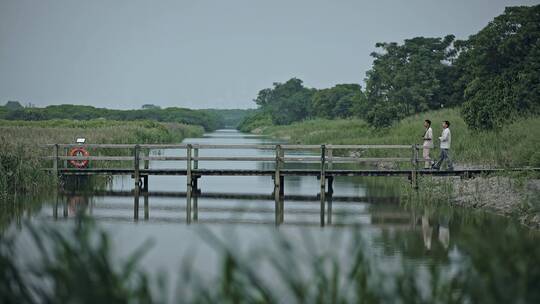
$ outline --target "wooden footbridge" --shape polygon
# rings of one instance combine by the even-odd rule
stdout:
[[[47,168],[57,176],[63,178],[74,175],[130,175],[134,181],[134,195],[136,203],[141,192],[148,192],[149,177],[159,175],[186,176],[186,193],[188,218],[191,218],[190,212],[192,197],[201,193],[197,181],[204,176],[269,176],[273,178],[274,190],[272,194],[276,203],[276,214],[283,210],[284,176],[314,176],[319,180],[320,188],[318,196],[321,206],[321,223],[324,222],[324,211],[326,196],[333,194],[333,179],[338,176],[403,176],[408,178],[413,188],[418,188],[418,176],[423,175],[471,177],[480,174],[489,174],[506,171],[502,169],[470,169],[446,171],[418,169],[423,160],[419,156],[420,145],[322,145],[238,144],[234,145],[204,144],[167,144],[163,145],[149,144],[134,145],[130,144],[49,144],[47,148],[52,148],[52,155],[45,158],[52,160],[52,168]],[[242,162],[265,162],[273,163],[273,169],[199,169],[199,161]],[[200,151],[217,149],[225,150],[254,149],[269,151],[269,156],[199,156]],[[337,169],[334,165],[343,164],[391,164],[393,168],[397,167],[403,169]],[[150,168],[149,161],[172,161],[185,162],[185,168]],[[383,157],[361,157],[367,150],[394,150],[401,156]],[[68,149],[76,147],[84,148],[92,152],[92,156],[68,156]],[[184,156],[151,155],[150,150],[169,150],[180,150]],[[316,169],[285,169],[287,163],[316,164]],[[91,161],[93,166],[86,168],[74,168],[68,166],[68,161]],[[113,167],[126,162],[131,162],[129,167]],[[540,171],[538,167],[530,169],[512,169],[521,171],[526,170]],[[298,155],[298,152],[311,152],[306,155]],[[104,163],[104,166],[95,166],[95,162]],[[347,154],[352,156],[333,156]],[[349,153],[353,151],[360,151],[360,153]]]

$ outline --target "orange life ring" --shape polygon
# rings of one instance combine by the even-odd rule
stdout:
[[[84,156],[86,157],[90,155],[88,151],[85,149],[81,147],[74,147],[69,151],[69,155],[72,156]],[[77,168],[86,168],[88,165],[89,161],[87,160],[69,160],[70,164]]]

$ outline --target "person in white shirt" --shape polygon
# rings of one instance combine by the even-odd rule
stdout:
[[[441,152],[439,160],[431,167],[434,169],[439,170],[444,160],[446,160],[448,165],[448,170],[453,170],[453,164],[449,153],[451,142],[451,133],[449,128],[450,124],[450,122],[448,121],[444,121],[442,125],[443,129],[441,137],[439,137],[440,143]]]
[[[432,161],[430,157],[430,150],[434,147],[433,144],[433,137],[431,125],[431,121],[427,118],[424,122],[424,126],[426,130],[423,136],[423,157],[425,161],[425,165],[424,167],[425,169],[429,169],[432,165]]]

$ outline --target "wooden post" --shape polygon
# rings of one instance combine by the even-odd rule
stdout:
[[[418,148],[416,144],[415,143],[412,147],[412,162],[413,168],[411,174],[411,185],[412,185],[414,189],[418,189],[417,173],[418,169]]]
[[[59,202],[58,191],[55,191],[54,193],[55,203],[53,211],[53,216],[54,220],[57,220],[58,218],[58,208]]]
[[[193,196],[193,221],[197,222],[198,220],[198,196],[196,192]]]
[[[281,154],[281,145],[276,145],[275,152],[276,161],[275,162],[274,188],[275,208],[275,225],[279,225],[281,217],[280,215],[281,213],[281,205],[280,198],[281,190],[280,179],[281,175],[280,172],[281,162],[280,158]]]
[[[279,167],[280,173],[284,168],[284,162],[285,152],[280,145],[279,150]],[[279,178],[280,188],[280,195],[283,196],[284,196],[284,176],[280,174],[280,180]]]
[[[139,164],[140,156],[140,147],[139,145],[135,145],[134,150],[134,220],[137,221],[138,219],[139,205],[140,183],[140,162]]]
[[[325,145],[321,145],[321,157],[320,178],[320,209],[321,207],[320,216],[321,226],[324,226],[325,210],[325,199],[326,199],[325,195],[326,189],[325,191],[326,186],[325,165],[325,155],[326,149]]]
[[[58,177],[58,170],[59,146],[58,144],[55,144],[54,149],[53,155],[54,159],[53,160],[53,169],[55,176],[56,180]]]
[[[144,219],[146,222],[149,218],[149,198],[148,193],[144,193]]]
[[[186,223],[191,223],[191,207],[192,185],[192,145],[188,144],[186,148],[187,161],[186,174],[187,183],[186,198]]]
[[[138,221],[139,217],[139,196],[137,193],[134,198],[134,221]]]
[[[68,217],[68,211],[67,202],[67,198],[63,199],[63,217],[66,218]]]
[[[199,148],[194,148],[193,153],[194,158],[195,158],[193,162],[193,169],[197,170],[198,168],[198,159],[197,159],[199,156]]]
[[[143,181],[144,183],[143,188],[143,192],[148,192],[148,181],[149,177],[147,173],[143,176]],[[144,169],[147,170],[149,169],[149,160],[147,159],[144,162]],[[147,149],[145,154],[148,158],[150,155],[150,149]]]
[[[279,194],[280,198],[280,223],[284,223],[284,176],[280,174],[279,182],[280,188]],[[283,168],[284,170],[285,162],[285,152],[280,146],[280,151],[279,155],[280,155],[279,161],[280,173]]]
[[[332,223],[332,206],[333,202],[332,200],[332,196],[329,196],[328,198],[327,215],[327,224],[331,225]]]
[[[135,188],[138,194],[140,175],[140,166],[139,162],[140,158],[139,152],[140,154],[140,147],[139,145],[135,145],[134,150],[134,170]]]
[[[66,158],[63,163],[63,168],[68,168],[68,161]],[[68,154],[68,148],[66,148],[68,147],[64,148],[64,151],[63,156],[67,156]]]
[[[327,192],[329,196],[332,196],[333,194],[333,186],[334,176],[329,176],[328,179],[328,192]]]
[[[332,170],[333,168],[333,161],[332,159],[333,155],[333,151],[330,147],[330,149],[327,149],[327,155],[329,159],[328,162],[328,170]]]
[[[193,165],[193,169],[196,170],[199,168],[198,163],[199,152],[199,148],[197,147],[198,148],[193,148],[193,158],[194,156]],[[194,193],[198,194],[199,193],[198,180],[200,176],[196,176],[193,178],[192,185],[192,186]],[[195,194],[193,197],[194,203],[193,201],[194,205],[196,203]],[[195,209],[194,212],[196,211]]]

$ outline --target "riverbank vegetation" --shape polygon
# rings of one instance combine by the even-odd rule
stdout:
[[[374,45],[380,50],[370,54],[374,59],[372,68],[366,73],[365,90],[357,84],[339,84],[331,88],[319,89],[305,87],[301,79],[293,78],[283,83],[274,83],[272,87],[260,91],[254,101],[259,110],[240,124],[239,129],[243,131],[252,131],[263,126],[284,125],[306,120],[356,118],[362,119],[371,127],[379,129],[397,125],[404,118],[429,111],[444,108],[458,108],[460,119],[472,130],[505,130],[509,124],[540,115],[540,45],[540,28],[537,21],[540,17],[540,5],[527,7],[507,7],[504,13],[493,20],[484,28],[466,40],[456,40],[452,34],[442,37],[416,37],[406,40],[401,44],[394,42],[381,42]],[[453,116],[449,121],[458,121]]]
[[[147,143],[179,143],[186,137],[201,136],[204,131],[202,127],[173,123],[161,123],[150,121],[121,121],[99,120],[79,121],[65,120],[31,121],[12,121],[0,120],[0,197],[4,197],[9,194],[20,193],[35,193],[47,188],[53,180],[49,174],[41,169],[49,162],[39,158],[46,155],[46,150],[40,145],[54,143],[73,143],[77,137],[85,137],[88,143],[142,144]]]
[[[540,153],[538,149],[540,145],[540,117],[525,118],[508,124],[504,129],[498,130],[476,131],[467,126],[460,114],[459,109],[447,109],[427,112],[402,119],[391,127],[382,129],[377,129],[369,126],[367,122],[361,119],[345,119],[325,120],[321,119],[304,121],[285,126],[272,126],[260,128],[259,131],[264,134],[289,140],[294,143],[313,144],[401,144],[409,145],[416,143],[421,144],[423,132],[422,124],[424,119],[431,119],[433,123],[433,130],[434,138],[443,132],[440,122],[447,120],[451,121],[452,139],[452,157],[463,165],[486,165],[507,167],[518,166],[540,166]],[[432,153],[432,157],[436,157],[437,148]]]
[[[271,249],[257,247],[242,251],[229,239],[217,235],[201,227],[197,231],[202,241],[218,253],[219,259],[216,271],[202,272],[195,267],[197,256],[184,256],[179,282],[168,282],[164,276],[151,276],[142,269],[141,260],[152,245],[146,241],[139,249],[121,259],[115,258],[118,249],[109,234],[90,221],[80,219],[67,225],[28,224],[23,228],[31,236],[21,243],[21,236],[5,235],[0,244],[0,275],[3,283],[0,287],[0,301],[7,303],[73,302],[82,303],[106,302],[161,303],[169,302],[202,303],[224,302],[229,303],[369,303],[392,302],[415,303],[458,303],[497,302],[536,303],[540,298],[536,285],[540,277],[538,259],[540,252],[535,240],[516,227],[509,229],[494,220],[479,218],[468,225],[469,229],[458,229],[459,217],[438,215],[448,228],[462,236],[452,243],[452,254],[435,254],[443,248],[433,247],[428,263],[418,263],[417,259],[426,255],[421,235],[385,232],[374,237],[373,242],[403,244],[398,251],[379,250],[369,245],[369,240],[356,228],[348,236],[333,238],[332,247],[320,247],[311,232],[307,231],[298,239],[275,233],[269,240]],[[481,227],[498,232],[495,248],[492,239],[478,232]],[[30,262],[17,252],[22,249],[32,252]],[[335,248],[345,248],[347,255],[341,256],[335,252]],[[176,283],[175,293],[168,293],[168,287],[175,287],[170,283]]]

